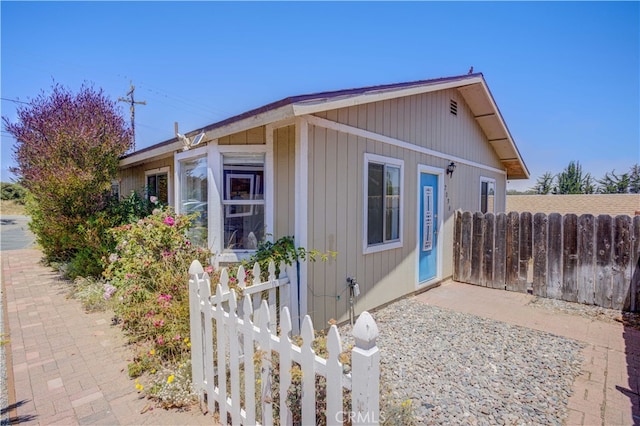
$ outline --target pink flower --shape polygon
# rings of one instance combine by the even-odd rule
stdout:
[[[158,200],[159,199],[155,196],[150,196],[149,200],[150,200],[151,203],[157,204]]]
[[[206,266],[208,267],[204,268],[205,272],[210,273],[214,272],[213,271],[213,267],[211,266]]]
[[[162,336],[159,336],[156,341],[158,345],[162,345],[164,344],[164,340]]]
[[[163,223],[169,226],[173,226],[175,223],[174,219],[170,216],[168,216],[164,219]]]
[[[156,327],[160,327],[164,326],[164,320],[160,319],[162,320],[158,320],[154,321],[154,326]]]

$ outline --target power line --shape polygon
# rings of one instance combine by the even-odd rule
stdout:
[[[2,100],[11,102],[16,103],[31,105],[30,104],[29,102],[19,101],[21,100],[12,99],[1,97],[0,99]]]

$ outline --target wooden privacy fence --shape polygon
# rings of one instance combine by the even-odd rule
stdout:
[[[640,267],[638,258],[640,253],[640,217],[598,215],[552,214],[521,212],[486,214],[457,211],[455,217],[454,256],[454,280],[472,284],[521,292],[529,292],[537,296],[595,305],[607,308],[635,311],[640,310]]]
[[[223,424],[263,425],[320,424],[336,425],[350,422],[354,425],[375,424],[379,423],[379,351],[375,343],[379,331],[373,319],[366,311],[361,314],[354,327],[355,347],[351,350],[352,371],[345,374],[345,367],[341,361],[341,339],[335,324],[330,327],[327,337],[328,359],[317,357],[312,347],[314,331],[310,317],[306,315],[301,325],[302,346],[296,346],[291,339],[292,325],[289,307],[281,304],[280,316],[276,318],[276,302],[285,300],[290,281],[282,275],[279,281],[275,276],[273,262],[269,267],[269,279],[262,283],[255,281],[253,286],[244,286],[244,270],[240,269],[237,275],[243,295],[239,304],[236,292],[228,287],[229,279],[225,269],[212,296],[210,279],[198,261],[194,261],[189,270],[190,323],[191,331],[192,380],[194,391],[198,394],[201,408],[212,413],[217,411]],[[316,419],[318,405],[326,404],[324,423]],[[281,290],[278,296],[263,298],[260,294],[269,289],[269,294],[277,289]],[[300,377],[291,377],[294,365],[299,367]],[[260,277],[258,265],[254,269],[254,277]],[[317,395],[324,395],[324,402],[317,401]],[[344,395],[351,395],[346,401]]]

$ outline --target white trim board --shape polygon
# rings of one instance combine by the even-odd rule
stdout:
[[[493,172],[502,174],[506,176],[506,171],[462,158],[430,149],[415,145],[411,143],[369,131],[315,116],[311,115],[305,117],[309,124],[330,129],[360,137],[384,143],[405,149],[466,165]]]

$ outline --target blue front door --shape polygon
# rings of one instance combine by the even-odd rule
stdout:
[[[419,181],[419,203],[420,208],[419,227],[419,243],[418,247],[419,253],[418,279],[420,284],[437,277],[438,255],[437,251],[438,201],[438,175],[422,172],[421,171]]]

